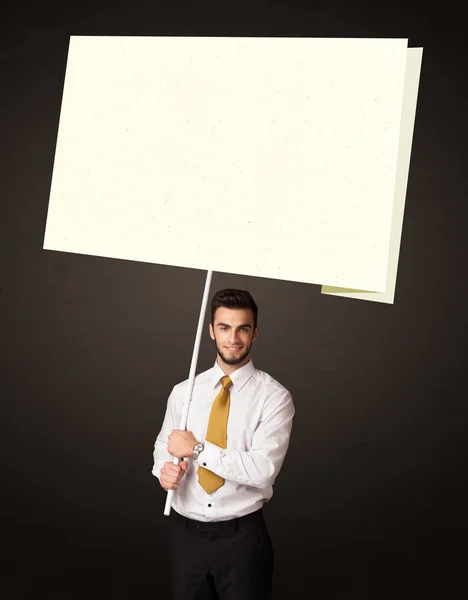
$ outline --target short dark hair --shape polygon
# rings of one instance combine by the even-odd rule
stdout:
[[[223,290],[217,291],[213,297],[211,304],[211,324],[214,325],[214,317],[217,309],[221,307],[232,309],[249,309],[253,312],[254,320],[254,330],[257,326],[257,322],[258,308],[253,298],[249,292],[245,290],[232,289],[228,288]]]

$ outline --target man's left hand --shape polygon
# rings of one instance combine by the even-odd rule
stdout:
[[[191,431],[179,430],[173,430],[171,434],[168,437],[168,451],[171,455],[180,459],[192,456],[193,448],[197,441]]]

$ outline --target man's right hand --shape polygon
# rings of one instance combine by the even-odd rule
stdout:
[[[163,467],[161,470],[160,483],[163,488],[167,491],[172,489],[176,490],[178,486],[188,467],[188,461],[180,461],[178,465],[177,465],[172,462],[165,462]]]

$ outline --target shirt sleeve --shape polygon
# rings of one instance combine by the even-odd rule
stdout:
[[[168,444],[168,437],[173,430],[179,427],[175,425],[177,416],[176,405],[176,396],[175,389],[173,389],[168,399],[163,423],[154,445],[152,474],[160,480],[160,472],[165,462],[173,462],[174,458],[167,450]]]
[[[225,449],[206,441],[204,450],[197,459],[198,464],[205,467],[225,479],[249,486],[261,488],[266,488],[272,486],[283,464],[289,444],[293,418],[295,410],[291,395],[287,390],[274,393],[266,402],[262,418],[253,435],[251,448],[247,451],[240,451],[227,448]]]

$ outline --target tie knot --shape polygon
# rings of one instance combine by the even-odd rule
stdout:
[[[229,376],[225,376],[221,378],[221,382],[222,386],[224,389],[228,389],[232,384],[232,382]]]

